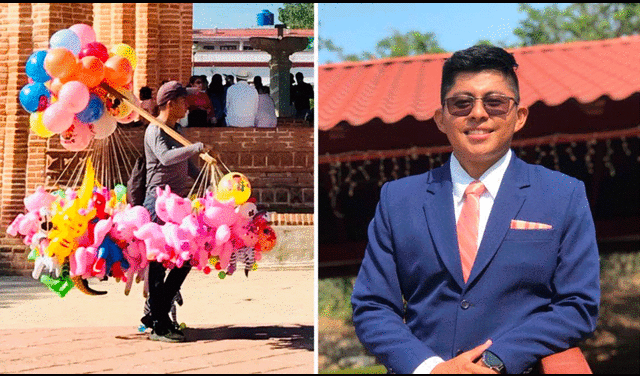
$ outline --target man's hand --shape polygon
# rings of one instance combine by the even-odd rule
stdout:
[[[486,342],[473,349],[459,355],[454,358],[439,364],[433,369],[432,374],[498,374],[495,371],[482,365],[482,363],[478,360],[484,351],[488,349],[492,343],[490,339]]]

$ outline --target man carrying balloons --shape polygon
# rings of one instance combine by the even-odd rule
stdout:
[[[147,187],[145,200],[143,206],[150,212],[152,221],[161,222],[156,212],[157,187],[164,188],[167,184],[172,191],[182,197],[187,197],[191,187],[185,176],[197,177],[199,171],[188,159],[204,151],[204,145],[200,142],[184,147],[168,135],[159,127],[152,123],[146,129],[144,140],[147,174]],[[170,270],[165,281],[166,268],[162,263],[151,261],[149,265],[149,304],[151,311],[149,315],[144,316],[141,320],[145,326],[151,326],[153,331],[149,339],[170,342],[179,342],[184,340],[184,334],[172,325],[169,316],[172,300],[180,288],[191,268],[190,262],[185,262],[182,268],[175,267]],[[178,81],[170,81],[160,87],[157,94],[157,104],[159,108],[158,120],[178,130],[177,121],[185,116],[187,110],[186,103],[187,91]]]

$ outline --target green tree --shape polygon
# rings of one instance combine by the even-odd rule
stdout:
[[[446,51],[439,46],[434,33],[421,33],[415,30],[402,34],[396,30],[393,30],[393,34],[383,39],[376,44],[376,49],[380,57],[395,57],[446,52]]]
[[[324,38],[320,38],[319,49],[324,49],[337,54],[339,60],[344,61],[355,61],[372,60],[378,58],[394,57],[447,52],[439,46],[434,33],[427,33],[423,34],[417,31],[411,31],[404,34],[399,33],[397,30],[393,30],[392,35],[381,40],[376,44],[377,55],[373,53],[366,51],[359,54],[345,54],[343,49],[335,44],[332,40]]]
[[[579,40],[601,40],[640,33],[640,4],[634,3],[574,3],[562,9],[556,4],[538,10],[523,2],[519,7],[519,11],[527,13],[527,18],[520,22],[520,26],[514,30],[514,34],[521,40],[516,46],[529,46],[539,44],[561,43]]]
[[[278,8],[279,16],[278,15],[279,21],[287,25],[288,28],[295,29],[314,29],[314,3],[284,3],[283,8]]]

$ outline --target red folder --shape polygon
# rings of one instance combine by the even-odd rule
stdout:
[[[579,347],[574,347],[559,353],[558,353],[542,358],[540,362],[540,374],[592,374],[590,367],[581,351]]]

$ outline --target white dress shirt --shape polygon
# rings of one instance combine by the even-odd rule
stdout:
[[[254,127],[254,124],[258,108],[258,93],[254,86],[249,86],[246,81],[240,81],[227,89],[226,110],[226,118],[227,126],[236,127]]]
[[[478,180],[482,182],[486,188],[485,192],[480,196],[479,206],[478,245],[480,245],[493,204],[498,192],[501,183],[512,156],[512,151],[509,149],[507,153],[486,171],[482,175]],[[453,200],[456,224],[458,221],[464,201],[464,193],[467,186],[475,180],[462,167],[452,152],[450,160],[451,177],[453,186]],[[413,374],[430,374],[436,366],[445,361],[436,355],[427,359],[414,370]]]

